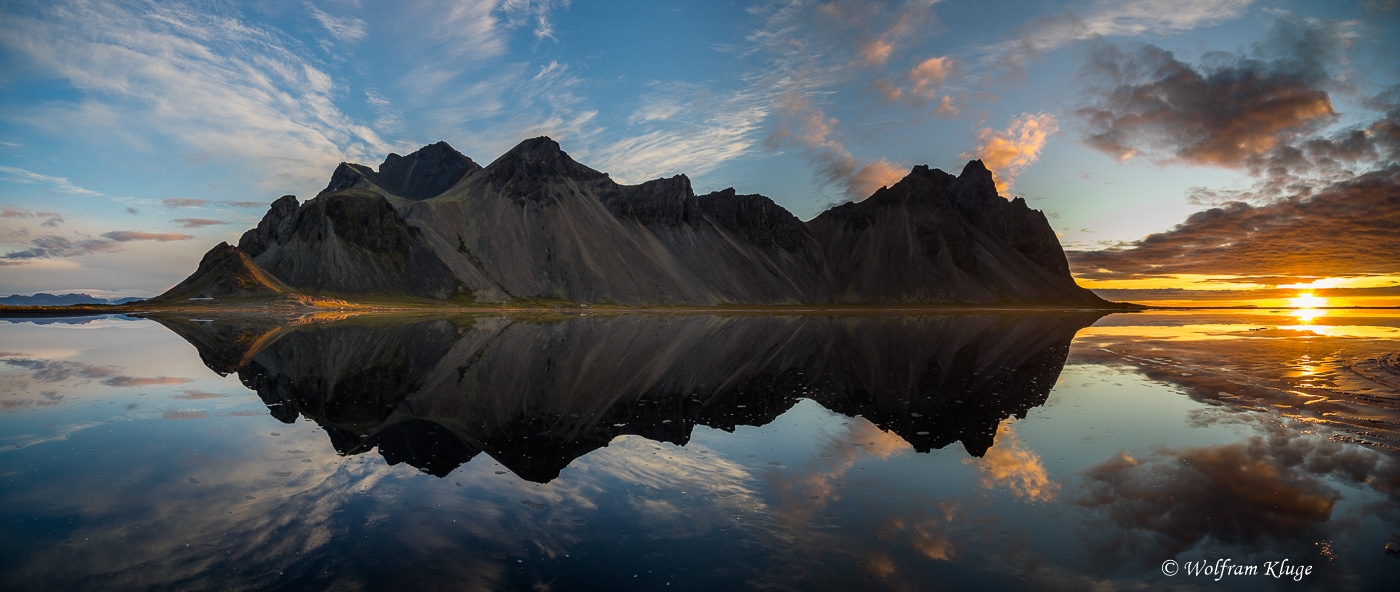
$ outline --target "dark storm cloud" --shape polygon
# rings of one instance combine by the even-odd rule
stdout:
[[[1327,92],[1310,87],[1306,80],[1286,74],[1266,72],[1255,61],[1201,72],[1175,59],[1172,52],[1149,46],[1132,55],[1123,55],[1117,47],[1101,45],[1093,49],[1094,68],[1118,80],[1098,105],[1075,112],[1088,123],[1084,139],[1089,146],[1122,160],[1142,153],[1154,158],[1233,167],[1243,166],[1248,158],[1267,153],[1286,136],[1330,120],[1335,113]]]
[[[1326,481],[1332,479],[1364,486],[1395,500],[1400,488],[1400,468],[1394,458],[1355,446],[1338,446],[1324,439],[1293,433],[1287,427],[1271,426],[1265,435],[1228,445],[1175,449],[1160,449],[1138,459],[1125,454],[1087,469],[1084,474],[1085,493],[1077,502],[1097,515],[1090,542],[1107,560],[1119,563],[1130,559],[1171,557],[1205,542],[1234,547],[1248,552],[1308,546],[1322,537],[1322,526],[1332,519],[1332,512],[1342,495]]]
[[[1261,206],[1236,202],[1198,212],[1173,229],[1115,248],[1097,251],[1067,253],[1077,277],[1099,279],[1190,274],[1301,277],[1314,277],[1400,274],[1400,168],[1400,164],[1337,183],[1310,197],[1293,196]]]
[[[1084,76],[1103,92],[1096,102],[1076,112],[1087,124],[1083,139],[1088,145],[1121,160],[1141,153],[1151,159],[1239,168],[1331,120],[1336,116],[1327,88],[1331,83],[1327,67],[1336,60],[1345,35],[1340,23],[1279,19],[1271,39],[1255,48],[1255,57],[1217,53],[1207,54],[1199,68],[1178,60],[1172,52],[1150,45],[1131,52],[1101,41],[1088,51]]]
[[[1074,113],[1085,123],[1082,138],[1087,145],[1121,160],[1140,157],[1156,162],[1170,162],[1243,169],[1260,179],[1249,191],[1197,191],[1192,199],[1204,203],[1310,195],[1318,186],[1350,178],[1358,172],[1381,167],[1400,159],[1400,89],[1391,89],[1363,102],[1380,113],[1371,123],[1323,133],[1322,128],[1338,120],[1330,92],[1355,90],[1340,81],[1354,78],[1345,68],[1345,51],[1353,23],[1285,17],[1278,18],[1268,38],[1255,46],[1251,56],[1218,52],[1206,54],[1197,66],[1182,61],[1169,51],[1150,45],[1131,51],[1101,41],[1087,52],[1083,75],[1096,99]]]

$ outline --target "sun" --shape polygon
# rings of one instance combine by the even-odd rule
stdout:
[[[1318,297],[1311,293],[1301,293],[1296,297],[1289,300],[1291,306],[1297,308],[1315,308],[1327,306],[1328,298]]]

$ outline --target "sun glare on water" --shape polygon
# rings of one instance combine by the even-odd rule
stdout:
[[[1295,311],[1295,315],[1304,323],[1308,323],[1314,319],[1325,315],[1326,311],[1316,309],[1327,305],[1328,298],[1319,297],[1311,293],[1303,293],[1289,300],[1291,306],[1299,310]]]

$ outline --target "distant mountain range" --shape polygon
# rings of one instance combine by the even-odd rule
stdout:
[[[99,298],[85,293],[50,294],[41,292],[28,296],[16,294],[0,298],[0,305],[19,306],[65,306],[77,304],[123,304],[143,299],[133,297],[110,299]]]
[[[393,153],[377,168],[342,162],[323,191],[303,204],[291,195],[276,200],[259,224],[242,236],[237,246],[222,244],[209,251],[195,273],[154,301],[186,301],[192,298],[276,298],[302,293],[341,296],[405,297],[465,303],[558,302],[630,305],[935,304],[947,303],[1100,306],[1108,303],[1075,283],[1055,234],[1041,212],[998,195],[991,174],[978,159],[967,163],[959,177],[918,165],[902,180],[860,202],[837,206],[805,223],[766,197],[727,190],[696,196],[684,174],[627,186],[573,160],[549,137],[526,140],[484,168],[441,141],[404,157]]]

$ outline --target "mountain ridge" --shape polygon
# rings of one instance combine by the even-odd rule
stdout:
[[[866,200],[838,205],[805,223],[765,196],[728,189],[697,196],[685,174],[626,186],[574,160],[553,140],[544,136],[523,141],[483,168],[442,141],[405,156],[390,154],[378,169],[342,162],[321,194],[303,203],[288,195],[276,200],[256,227],[244,233],[235,248],[253,265],[297,291],[349,295],[370,293],[489,303],[529,300],[623,305],[978,304],[1097,306],[1109,304],[1073,282],[1062,248],[1044,216],[1020,199],[1003,200],[982,161],[970,161],[958,177],[920,164],[896,184],[879,189]]]

